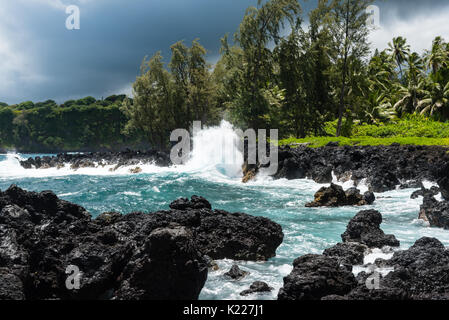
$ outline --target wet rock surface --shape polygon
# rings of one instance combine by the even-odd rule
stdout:
[[[433,227],[443,228],[449,230],[449,201],[439,201],[434,198],[432,194],[427,194],[424,196],[423,203],[420,209],[419,219],[429,222],[430,226]]]
[[[73,170],[77,170],[81,168],[90,168],[103,167],[107,165],[114,165],[113,171],[123,166],[136,166],[144,164],[151,164],[153,163],[159,166],[169,166],[171,162],[169,155],[163,152],[154,150],[144,151],[145,152],[128,150],[121,152],[103,152],[71,154],[65,153],[50,157],[49,156],[30,158],[19,163],[26,169],[37,168],[35,169],[61,168],[68,166]],[[137,167],[132,169],[132,173],[138,173],[142,171]]]
[[[380,227],[382,221],[382,217],[381,213],[375,210],[364,210],[366,211],[361,211],[353,218],[349,221],[346,231],[341,235],[343,242],[355,242],[363,244],[371,248],[381,248],[385,246],[395,247],[399,247],[400,244],[394,235],[386,235]]]
[[[250,288],[245,290],[240,293],[241,296],[246,296],[251,294],[260,293],[267,293],[272,291],[274,289],[267,284],[267,283],[259,281],[254,281],[250,286]]]
[[[355,278],[348,265],[361,265],[363,260],[362,250],[368,248],[361,243],[347,242],[338,244],[324,251],[323,255],[306,255],[295,260],[293,264],[294,268],[291,274],[284,278],[284,285],[279,292],[278,299],[283,300],[438,300],[449,300],[449,252],[440,241],[434,238],[425,237],[416,241],[410,249],[395,252],[390,260],[377,259],[373,265],[365,271],[361,272]],[[358,223],[362,220],[373,221],[369,224],[378,225],[380,219],[376,213],[362,213],[354,220]],[[373,236],[377,236],[378,240],[373,242],[383,244],[385,237],[374,228],[370,227]],[[385,268],[389,271],[382,275],[377,268]],[[355,226],[350,223],[348,229],[342,236],[351,232],[347,232]],[[360,241],[365,242],[360,237]]]
[[[375,195],[371,192],[366,192],[363,196],[357,188],[351,188],[345,191],[344,191],[342,187],[338,185],[332,183],[329,187],[323,187],[316,193],[314,197],[314,201],[306,204],[306,207],[328,207],[351,206],[359,206],[368,205],[372,204],[375,200]]]
[[[423,186],[422,185],[421,189],[414,192],[412,194],[410,198],[412,199],[416,199],[420,197],[420,196],[424,198],[427,196],[431,196],[432,197],[437,195],[440,193],[440,189],[437,187],[433,186],[429,189],[427,189]]]
[[[238,266],[234,264],[229,271],[224,274],[227,277],[234,280],[239,280],[243,278],[249,274],[249,272],[241,270]]]
[[[351,270],[352,270],[352,266],[357,265],[362,265],[364,261],[365,252],[369,249],[366,245],[360,243],[354,242],[346,242],[344,243],[339,243],[332,247],[327,249],[323,253],[323,255],[334,258],[338,261],[339,264],[344,266]]]
[[[38,193],[24,191],[14,185],[0,194],[0,299],[197,299],[207,277],[208,265],[205,254],[213,258],[232,258],[263,260],[275,255],[276,248],[282,241],[283,234],[280,226],[267,219],[249,216],[242,213],[233,214],[218,210],[212,211],[206,199],[194,196],[191,201],[179,200],[172,205],[177,209],[152,213],[132,213],[125,215],[112,212],[104,213],[93,220],[83,207],[59,199],[50,191]],[[69,266],[76,267],[80,273],[66,273]],[[73,285],[70,291],[66,285],[68,280]],[[79,287],[75,286],[79,275]]]
[[[325,296],[334,295],[344,295],[350,292],[357,284],[356,280],[352,272],[341,266],[336,259],[323,255],[313,255],[311,254],[300,257],[293,262],[293,270],[288,276],[284,278],[284,286],[279,290],[278,297],[279,300],[319,300]]]
[[[404,187],[414,187],[424,180],[439,182],[441,189],[447,190],[445,194],[449,200],[449,159],[448,148],[436,146],[402,146],[397,144],[389,146],[346,146],[340,147],[335,145],[318,148],[311,148],[304,146],[298,146],[297,148],[283,147],[279,149],[279,168],[274,177],[278,179],[282,178],[291,179],[308,178],[320,183],[329,183],[333,180],[328,173],[333,171],[339,180],[349,177],[357,184],[364,178],[372,192],[382,192],[393,190],[402,183]],[[410,180],[414,180],[414,185],[405,183]]]

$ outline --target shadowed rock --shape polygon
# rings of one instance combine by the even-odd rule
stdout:
[[[273,256],[283,237],[281,227],[265,218],[254,217],[241,213],[232,214],[224,211],[212,210],[206,199],[194,196],[191,200],[179,199],[170,206],[177,209],[146,214],[138,212],[125,215],[108,211],[93,220],[84,208],[60,199],[50,191],[38,193],[25,191],[12,185],[7,191],[0,193],[0,298],[5,299],[182,299],[197,299],[207,277],[208,264],[203,256],[207,254],[213,258],[219,258],[263,260]],[[77,267],[81,273],[79,289],[68,290],[66,286],[67,277],[66,270],[69,265]]]
[[[377,210],[367,210],[365,211],[360,211],[355,217],[350,220],[346,230],[342,235],[343,242],[357,242],[365,245],[371,248],[381,248],[385,246],[398,247],[400,244],[394,235],[387,235],[380,229],[380,225],[382,222],[382,216]]]
[[[314,197],[314,201],[306,204],[306,207],[328,207],[351,206],[359,206],[368,205],[372,204],[375,200],[375,195],[371,192],[367,192],[363,195],[361,195],[359,190],[355,188],[351,188],[346,191],[345,192],[341,186],[335,184],[331,184],[330,187],[323,187],[316,193]]]
[[[420,209],[419,219],[429,222],[430,226],[434,227],[443,228],[449,230],[449,201],[438,201],[430,194],[426,194],[423,200],[423,204]]]
[[[336,259],[322,255],[314,255],[310,254],[301,257],[295,260],[293,264],[293,270],[288,276],[284,278],[284,286],[279,290],[278,297],[279,300],[319,300],[325,296],[334,295],[344,295],[350,292],[350,290],[356,287],[357,283],[353,274],[345,268],[340,266]]]
[[[448,147],[430,146],[403,146],[395,144],[390,146],[346,146],[338,147],[334,145],[318,148],[311,148],[300,146],[296,148],[285,147],[279,148],[279,161],[278,172],[274,175],[275,179],[285,178],[290,179],[297,179],[308,178],[326,183],[330,182],[328,173],[331,169],[338,179],[349,177],[357,184],[364,178],[371,192],[382,192],[393,190],[404,181],[421,181],[425,180],[434,181],[438,180],[441,188],[448,191],[444,192],[449,200],[449,169],[445,165],[449,162]],[[318,174],[317,171],[322,171],[327,174]],[[437,173],[433,173],[437,167]]]
[[[240,293],[241,296],[245,296],[256,293],[263,293],[270,292],[274,289],[267,284],[267,283],[259,281],[254,281],[250,286],[250,288],[245,290]]]
[[[346,266],[349,270],[352,270],[352,266],[357,265],[362,265],[364,260],[364,256],[365,252],[369,249],[366,245],[360,243],[352,242],[347,242],[345,243],[339,243],[332,247],[327,249],[323,253],[323,255],[334,258],[338,261],[340,265]]]
[[[234,264],[229,271],[224,274],[226,276],[234,280],[239,280],[243,278],[247,275],[249,274],[249,272],[241,270],[238,266]]]

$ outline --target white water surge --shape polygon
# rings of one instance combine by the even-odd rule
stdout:
[[[115,165],[108,165],[104,166],[99,163],[95,163],[95,168],[88,167],[86,168],[72,169],[67,162],[63,168],[29,169],[25,169],[20,165],[20,161],[26,160],[26,156],[13,153],[3,155],[7,158],[0,162],[0,178],[51,177],[73,175],[108,176],[125,175],[131,175],[130,170],[138,166],[142,169],[142,173],[168,173],[172,172],[198,174],[211,179],[241,179],[242,175],[243,153],[239,149],[239,137],[229,122],[223,120],[219,126],[206,128],[197,132],[193,137],[193,149],[190,154],[190,158],[185,165],[166,167],[159,167],[153,164],[141,164],[130,166],[123,166],[113,171]]]

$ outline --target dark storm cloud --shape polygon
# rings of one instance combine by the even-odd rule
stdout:
[[[150,56],[160,50],[167,61],[170,55],[169,46],[178,40],[185,40],[187,44],[196,38],[209,50],[208,59],[213,62],[219,54],[220,38],[227,33],[233,34],[242,18],[247,7],[256,4],[257,0],[78,0],[7,0],[0,4],[0,43],[0,60],[0,92],[0,101],[15,103],[26,100],[40,101],[51,98],[61,102],[67,99],[91,95],[98,98],[114,93],[126,92],[138,73],[140,64],[145,54]],[[377,1],[383,12],[393,12],[400,17],[408,17],[424,10],[434,10],[444,5],[448,1],[397,1]],[[67,16],[64,11],[64,5],[77,4],[81,11],[81,29],[69,31],[65,27],[65,20]],[[303,6],[306,12],[317,1],[308,1]]]

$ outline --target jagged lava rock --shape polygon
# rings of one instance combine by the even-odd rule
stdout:
[[[178,200],[171,205],[177,209],[146,214],[139,212],[123,215],[112,212],[105,213],[92,220],[88,212],[80,206],[58,199],[56,195],[49,191],[38,193],[25,191],[12,185],[8,190],[0,193],[0,280],[0,297],[7,299],[23,298],[30,299],[197,299],[207,277],[207,263],[203,256],[207,252],[217,257],[262,260],[273,256],[283,237],[281,227],[267,219],[249,216],[242,213],[232,214],[222,211],[212,211],[206,199],[193,196],[191,201]],[[67,290],[65,282],[67,278],[66,270],[69,265],[77,266],[81,273],[80,288],[76,290]]]
[[[379,288],[375,290],[368,290],[363,282],[346,297],[350,299],[367,300],[449,300],[449,252],[440,241],[434,238],[425,237],[416,241],[410,249],[396,252],[391,259],[385,262],[395,269],[384,277],[380,277]]]
[[[364,260],[365,253],[369,248],[365,245],[360,243],[354,242],[347,242],[343,243],[339,243],[332,247],[324,250],[323,255],[334,258],[338,261],[340,265],[346,266],[350,270],[352,270],[352,266],[357,265],[362,265]]]
[[[420,209],[419,219],[429,222],[430,226],[435,227],[443,228],[449,230],[449,201],[438,201],[430,194],[426,194],[423,200],[423,204]]]
[[[449,162],[448,147],[430,146],[403,146],[394,144],[390,146],[347,146],[337,147],[333,145],[319,148],[310,148],[303,145],[293,149],[287,146],[279,148],[279,161],[278,172],[274,175],[275,179],[285,178],[290,179],[300,179],[308,177],[317,181],[330,182],[328,172],[332,170],[338,178],[350,177],[358,184],[364,178],[372,192],[382,192],[393,190],[403,181],[415,180],[420,181],[427,180],[434,181],[438,178],[441,186],[446,185],[447,194],[449,198],[449,178],[449,171],[440,170]],[[438,175],[433,173],[436,167],[439,171]],[[325,175],[316,174],[320,171],[326,173]]]
[[[361,195],[359,190],[355,188],[351,188],[345,191],[344,191],[342,187],[338,185],[332,183],[329,187],[323,187],[316,193],[314,197],[314,201],[306,204],[306,207],[328,207],[351,206],[359,206],[368,205],[372,204],[375,200],[375,195],[371,192],[367,192],[363,195]]]
[[[241,296],[245,296],[256,293],[263,293],[270,292],[274,289],[267,284],[267,283],[260,281],[254,281],[250,286],[250,288],[245,290],[240,293]]]
[[[341,235],[343,242],[356,242],[364,244],[371,248],[381,248],[385,246],[398,247],[400,244],[394,235],[387,235],[381,230],[380,225],[382,222],[382,215],[377,210],[366,210],[358,212],[350,221],[345,232]]]
[[[345,295],[358,284],[352,272],[341,266],[337,260],[331,257],[320,255],[309,254],[296,259],[293,263],[293,271],[286,277],[284,277],[284,285],[279,291],[278,296],[278,300],[319,300],[325,296],[334,295]]]
[[[247,275],[249,274],[249,272],[241,270],[238,266],[234,264],[229,271],[224,274],[226,276],[230,278],[235,280],[239,280],[243,278]]]

